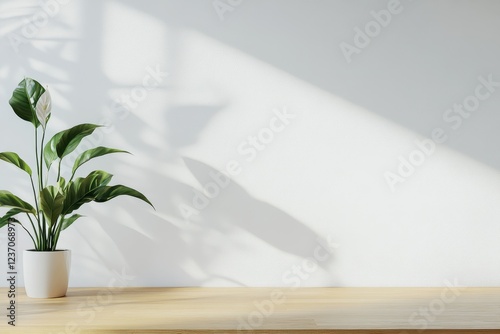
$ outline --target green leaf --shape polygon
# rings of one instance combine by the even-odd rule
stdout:
[[[62,214],[66,215],[81,207],[84,204],[95,200],[101,189],[107,185],[112,180],[112,175],[103,171],[94,171],[84,178],[78,178],[73,181],[68,183],[66,187],[66,200],[65,198]]]
[[[12,218],[13,217],[18,214],[23,212],[22,210],[15,208],[10,210],[2,217],[0,217],[0,229],[5,226],[8,225],[9,222],[14,221],[18,223],[19,223],[18,221]]]
[[[18,197],[9,192],[4,190],[0,190],[0,207],[8,207],[15,208],[21,210],[21,212],[31,213],[35,215],[36,215],[36,212],[34,208],[28,203],[24,201]]]
[[[67,218],[64,218],[63,222],[62,223],[62,230],[64,230],[68,228],[70,226],[78,219],[84,216],[77,214],[75,214]]]
[[[154,208],[152,204],[143,194],[136,190],[122,185],[114,185],[116,186],[105,187],[100,191],[98,196],[96,197],[95,202],[106,202],[118,196],[125,195],[134,197],[142,200],[150,205]]]
[[[62,159],[65,155],[66,156],[75,150],[82,140],[85,137],[92,134],[96,128],[101,127],[100,125],[90,124],[80,124],[63,132],[63,135],[61,136],[59,141],[56,145],[56,150],[58,157]]]
[[[31,176],[32,175],[32,171],[28,164],[17,155],[16,153],[12,152],[3,152],[1,153],[0,154],[0,160],[3,160],[14,165],[23,170]]]
[[[75,161],[72,172],[73,172],[73,175],[79,167],[90,160],[94,158],[95,158],[109,154],[116,153],[130,153],[126,151],[122,150],[109,148],[105,147],[95,147],[97,148],[90,149],[82,153]]]
[[[40,196],[40,207],[49,224],[49,227],[57,223],[57,221],[62,212],[65,197],[59,190],[59,189],[53,186],[48,186],[41,191]]]
[[[53,136],[49,142],[46,145],[44,149],[44,158],[47,168],[58,158],[61,159],[75,150],[83,139],[93,133],[96,128],[101,127],[100,125],[90,124],[81,124],[60,132]]]
[[[30,78],[26,78],[22,80],[14,91],[9,103],[16,114],[22,119],[26,121],[30,122],[37,128],[40,124],[40,123],[36,115],[36,105],[40,97],[45,91],[42,85],[37,81]]]
[[[58,157],[56,151],[56,146],[63,134],[63,132],[59,132],[51,138],[51,140],[46,144],[43,152],[44,156],[44,160],[47,168],[50,168],[51,164],[56,160],[58,159]]]
[[[59,184],[58,182],[59,188],[59,189],[64,190],[66,185],[66,181],[64,177],[60,177]]]

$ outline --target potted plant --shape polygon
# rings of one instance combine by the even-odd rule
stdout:
[[[32,204],[5,190],[0,190],[0,206],[10,209],[0,219],[0,228],[11,222],[18,224],[26,231],[32,240],[35,249],[25,250],[23,254],[25,287],[28,296],[36,298],[44,298],[63,297],[67,292],[70,262],[70,251],[57,249],[61,232],[69,227],[82,216],[76,213],[81,206],[90,202],[106,202],[118,196],[125,195],[135,197],[153,206],[149,200],[141,193],[123,185],[109,185],[113,175],[101,170],[96,170],[83,177],[75,177],[79,167],[97,157],[117,153],[129,153],[122,150],[104,147],[96,147],[85,151],[78,155],[74,162],[72,170],[67,172],[62,169],[62,160],[76,150],[83,139],[91,134],[101,126],[93,124],[81,124],[57,133],[45,144],[46,127],[51,115],[51,99],[49,91],[38,82],[30,78],[24,78],[14,91],[9,103],[16,114],[23,120],[31,123],[34,127],[34,141],[36,169],[32,169],[19,155],[13,152],[0,152],[0,159],[17,167],[28,175],[28,184],[33,194]]]

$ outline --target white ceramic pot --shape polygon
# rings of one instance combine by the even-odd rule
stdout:
[[[25,250],[23,256],[24,281],[27,296],[33,298],[55,298],[65,296],[67,291],[69,278],[71,259],[71,254],[70,250],[43,251]]]

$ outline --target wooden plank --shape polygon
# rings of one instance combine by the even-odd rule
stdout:
[[[16,328],[7,325],[5,302],[2,302],[0,333],[54,333],[208,333],[265,333],[336,333],[341,334],[374,333],[430,333],[500,333],[500,288],[303,288],[299,289],[275,288],[70,288],[67,297],[56,299],[31,299],[26,297],[22,289],[18,290]],[[7,289],[0,289],[1,301],[6,300]]]

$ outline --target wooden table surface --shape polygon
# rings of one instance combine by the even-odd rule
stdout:
[[[423,333],[500,333],[500,288],[303,288],[299,289],[281,288],[70,288],[66,297],[55,299],[31,299],[26,297],[22,289],[18,289],[16,304],[16,327],[7,325],[7,289],[1,289],[0,333],[35,333],[40,334],[87,333],[240,333],[244,331],[258,333]]]

